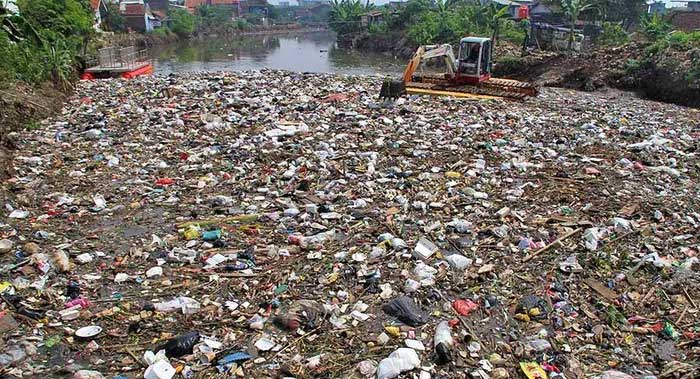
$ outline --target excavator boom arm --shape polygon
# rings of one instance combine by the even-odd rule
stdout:
[[[404,83],[411,82],[414,73],[420,66],[423,61],[434,58],[443,57],[449,74],[453,74],[456,70],[456,60],[451,45],[447,44],[441,45],[424,45],[419,47],[404,71],[403,78]]]

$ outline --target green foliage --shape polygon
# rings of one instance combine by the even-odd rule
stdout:
[[[389,18],[389,31],[395,25],[408,25],[407,36],[416,44],[420,45],[427,44],[450,43],[455,44],[463,37],[468,35],[489,36],[496,42],[500,37],[513,42],[521,43],[525,36],[525,31],[511,20],[506,7],[498,7],[494,3],[484,6],[468,5],[463,2],[451,1],[437,1],[434,6],[422,0],[412,0],[396,14]]]
[[[165,38],[171,36],[173,32],[168,28],[166,27],[160,27],[153,29],[150,33],[150,34],[155,36]]]
[[[43,53],[47,73],[50,77],[55,87],[66,90],[72,87],[72,82],[75,71],[74,68],[75,62],[70,50],[66,46],[64,42],[60,42],[55,45],[45,45]]]
[[[0,20],[3,26],[0,30],[0,81],[22,81],[32,84],[38,84],[48,80],[52,81],[55,86],[64,90],[70,88],[75,77],[76,68],[79,64],[79,57],[84,53],[93,34],[94,17],[88,2],[84,0],[19,0],[17,3],[20,13],[14,16],[0,15]]]
[[[569,38],[568,49],[571,50],[573,45],[574,39],[574,28],[579,18],[582,13],[596,8],[597,3],[592,2],[595,0],[561,0],[561,6],[564,13],[566,17],[569,22]]]
[[[686,79],[691,82],[695,82],[695,88],[700,88],[700,56],[697,56],[691,62],[691,66],[686,75]],[[700,53],[696,54],[700,55]]]
[[[122,32],[126,30],[125,22],[124,18],[119,11],[119,4],[115,3],[108,2],[104,2],[106,10],[103,19],[103,27],[109,31],[116,32]]]
[[[644,14],[645,14],[648,6],[646,0],[600,0],[596,8],[601,18],[607,21],[621,24],[622,29],[626,30]]]
[[[331,4],[332,9],[329,15],[329,25],[334,31],[340,35],[344,35],[358,33],[362,27],[362,23],[361,19],[362,15],[374,9],[374,5],[367,1],[364,6],[359,0],[333,0]]]
[[[238,19],[234,22],[234,26],[239,30],[248,30],[252,28],[252,24],[250,24],[247,20],[243,19]]]
[[[18,0],[17,4],[23,20],[25,36],[39,35],[39,40],[34,40],[38,46],[43,42],[54,44],[60,41],[65,41],[66,45],[77,52],[83,50],[93,33],[94,15],[86,2],[75,0]]]
[[[629,75],[633,74],[640,70],[640,69],[643,65],[643,62],[639,60],[635,59],[630,59],[626,62],[625,67],[625,72]]]
[[[39,122],[35,121],[30,121],[30,122],[26,124],[25,128],[28,130],[37,130],[41,128],[41,124]]]
[[[507,13],[508,9],[507,7],[498,7],[495,2],[491,2],[490,4],[486,6],[483,12],[485,15],[488,27],[491,29],[491,37],[493,45],[495,46],[499,37],[502,24],[505,20],[510,18],[510,15]]]
[[[648,57],[653,57],[664,53],[666,50],[671,49],[679,51],[683,51],[700,48],[700,32],[691,32],[673,31],[657,37],[654,43],[648,46],[645,50],[645,55]]]
[[[200,29],[209,30],[230,23],[233,16],[233,8],[228,6],[216,5],[204,5],[197,7],[196,12],[197,27]]]
[[[660,15],[655,14],[653,15],[646,15],[643,17],[641,19],[640,29],[641,33],[651,40],[654,41],[664,36],[669,33],[672,29],[672,25]]]
[[[687,50],[700,45],[700,31],[690,32],[675,31],[670,33],[666,36],[666,40],[669,46],[677,50]]]
[[[602,26],[603,28],[601,33],[598,39],[598,43],[604,46],[619,46],[629,42],[629,36],[623,29],[621,24],[619,23],[604,22]]]
[[[171,19],[171,24],[170,29],[176,34],[181,37],[186,37],[190,36],[194,33],[195,29],[195,17],[183,9],[171,8],[169,11],[169,16]]]

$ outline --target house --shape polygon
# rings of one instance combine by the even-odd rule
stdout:
[[[159,12],[167,14],[167,12],[169,5],[169,0],[148,0],[146,1],[150,8],[152,12]]]
[[[649,14],[653,14],[664,15],[666,12],[666,5],[667,4],[662,1],[657,1],[650,3],[648,6],[648,12]]]
[[[184,4],[188,12],[194,14],[197,8],[201,6],[207,5],[212,6],[225,6],[230,7],[234,9],[234,15],[241,16],[243,12],[241,5],[241,0],[185,0]]]
[[[263,16],[267,16],[269,9],[269,3],[265,0],[241,0],[241,7],[244,14],[257,14]]]
[[[532,4],[532,0],[487,0],[482,2],[483,6],[491,3],[495,3],[499,7],[507,7],[508,9],[507,13],[509,14],[512,19],[521,19],[521,7],[528,7]]]
[[[396,10],[406,5],[407,1],[389,1],[389,2],[387,5],[390,9],[395,10]]]
[[[683,8],[673,8],[667,12],[667,18],[676,29],[687,32],[700,31],[700,2],[688,2],[688,6]]]
[[[311,8],[320,5],[326,4],[330,4],[330,0],[298,0],[299,6],[303,8]]]
[[[142,0],[124,0],[120,2],[119,10],[124,19],[124,23],[127,29],[139,32],[149,32],[156,28],[161,26],[161,19],[154,15],[151,11],[149,5]]]
[[[327,20],[329,15],[332,8],[329,4],[321,4],[311,7],[298,7],[294,9],[294,18],[298,21],[307,23],[312,22],[310,23],[320,22],[324,20]]]
[[[383,12],[375,10],[362,15],[361,16],[361,23],[362,27],[368,27],[372,25],[376,25],[380,24],[384,22],[383,16]]]

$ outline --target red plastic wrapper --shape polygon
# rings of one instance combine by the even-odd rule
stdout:
[[[478,304],[475,303],[470,300],[465,300],[459,299],[454,301],[452,305],[455,310],[461,315],[466,316],[474,310],[478,308]]]
[[[157,179],[155,184],[161,186],[166,186],[171,185],[175,183],[175,180],[171,178],[159,178],[161,179]]]

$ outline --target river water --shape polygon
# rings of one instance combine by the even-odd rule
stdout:
[[[363,52],[338,48],[334,34],[327,32],[314,32],[272,35],[235,36],[223,38],[211,38],[182,41],[175,44],[155,47],[149,52],[155,63],[155,71],[159,74],[168,74],[174,72],[212,71],[236,71],[266,68],[280,69],[299,72],[394,75],[402,71],[406,62],[384,54]]]

